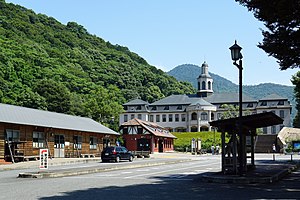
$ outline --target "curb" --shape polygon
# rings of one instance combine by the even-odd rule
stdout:
[[[68,161],[58,162],[51,162],[51,161],[47,164],[50,166],[60,166],[74,164],[78,164],[94,162],[101,162],[101,158],[95,158],[91,159],[75,160]],[[18,165],[18,163],[12,164],[7,165],[3,166],[0,167],[0,172],[2,171],[15,170],[24,169],[28,169],[32,168],[32,165],[35,164],[37,167],[38,165],[38,163],[30,163],[32,161],[28,161],[27,165],[23,164],[25,165],[16,166]],[[19,163],[21,164],[26,163],[24,162]]]
[[[224,183],[243,184],[248,184],[261,183],[259,184],[266,183],[271,183],[276,182],[280,180],[289,174],[290,174],[294,171],[295,171],[299,168],[299,164],[295,164],[297,165],[289,166],[288,168],[281,171],[271,176],[267,177],[249,177],[231,176],[222,175],[221,177],[220,172],[211,174],[209,175],[202,175],[200,179],[206,182],[211,183]]]
[[[91,168],[80,170],[66,170],[62,171],[58,170],[55,172],[43,172],[45,171],[37,172],[28,172],[20,173],[17,178],[54,178],[72,176],[82,175],[94,173],[105,172],[110,171],[127,169],[154,166],[164,165],[169,164],[173,164],[186,162],[190,162],[193,160],[177,160],[179,161],[174,161],[160,162],[152,163],[138,164],[123,166],[110,167],[102,168]]]

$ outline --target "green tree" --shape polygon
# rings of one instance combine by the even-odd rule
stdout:
[[[46,79],[42,79],[44,80],[38,81],[34,89],[37,93],[44,98],[45,98],[47,105],[47,110],[56,112],[61,113],[69,113],[71,105],[70,100],[70,93],[68,89],[61,83],[57,82],[53,80]]]
[[[270,1],[258,0],[235,0],[242,5],[247,7],[249,11],[253,12],[256,18],[264,23],[268,30],[261,30],[264,37],[262,43],[259,43],[258,47],[263,49],[267,54],[274,57],[279,61],[280,69],[284,70],[290,68],[298,68],[300,64],[300,0],[274,0]]]
[[[239,107],[237,106],[235,106],[231,104],[224,104],[219,107],[225,110],[222,114],[221,118],[224,119],[232,118],[240,116],[239,115]]]
[[[296,100],[296,108],[298,112],[297,113],[293,121],[293,127],[298,128],[300,128],[300,72],[297,72],[292,78],[292,82],[296,87],[294,88],[294,92]]]

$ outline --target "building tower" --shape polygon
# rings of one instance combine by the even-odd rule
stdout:
[[[209,75],[208,70],[208,64],[205,62],[204,62],[201,67],[201,73],[197,79],[198,83],[198,90],[197,95],[200,97],[206,97],[212,94],[213,94],[213,80],[211,76]]]

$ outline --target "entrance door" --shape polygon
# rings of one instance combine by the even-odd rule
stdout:
[[[140,151],[150,151],[150,140],[145,138],[140,138],[142,139],[138,139],[137,142],[137,150]]]
[[[65,157],[64,152],[64,148],[65,144],[64,135],[55,135],[54,144],[54,157],[57,158],[61,158]]]
[[[161,152],[162,154],[163,150],[163,144],[164,146],[163,141],[161,138],[159,141],[159,152]]]

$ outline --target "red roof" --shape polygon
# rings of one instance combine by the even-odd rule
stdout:
[[[161,126],[155,123],[141,120],[136,118],[135,118],[131,120],[123,123],[121,126],[121,127],[132,126],[141,126],[149,132],[154,135],[160,137],[175,138],[173,139],[177,138],[173,135],[167,130]]]

